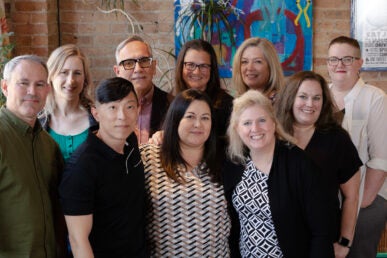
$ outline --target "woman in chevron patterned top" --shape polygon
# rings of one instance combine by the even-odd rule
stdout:
[[[230,226],[230,222],[227,211],[227,206],[222,185],[219,182],[219,162],[216,151],[216,137],[211,102],[205,93],[194,89],[188,89],[178,94],[172,102],[165,119],[162,145],[158,146],[150,144],[142,145],[140,149],[145,169],[146,187],[149,202],[147,214],[148,245],[152,257],[229,257],[228,239]]]

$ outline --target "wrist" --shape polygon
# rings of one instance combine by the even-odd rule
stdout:
[[[348,239],[342,236],[341,236],[338,241],[338,244],[345,247],[350,248],[351,246],[351,241]]]

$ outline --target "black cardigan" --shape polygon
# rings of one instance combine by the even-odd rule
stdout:
[[[328,207],[326,200],[328,195],[321,184],[320,176],[320,172],[316,166],[305,154],[302,150],[295,146],[281,141],[277,141],[275,148],[272,166],[270,172],[268,181],[269,201],[275,228],[280,247],[285,257],[290,258],[325,258],[334,257],[332,242],[329,237],[330,220],[329,216],[326,216]],[[239,249],[240,227],[238,215],[232,204],[232,194],[237,184],[241,181],[245,166],[226,161],[223,166],[223,180],[225,193],[228,204],[232,225],[230,237],[230,241],[231,257],[240,257]]]

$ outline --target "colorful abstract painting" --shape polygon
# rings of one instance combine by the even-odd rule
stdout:
[[[231,77],[232,73],[231,65],[233,56],[237,48],[246,38],[255,37],[263,37],[268,39],[274,44],[281,62],[285,75],[290,75],[298,71],[312,69],[312,17],[312,0],[306,0],[206,0],[175,0],[175,46],[177,55],[183,43],[190,39],[199,38],[203,38],[204,35],[201,24],[190,27],[183,22],[189,19],[187,10],[202,6],[209,2],[217,2],[218,5],[225,7],[228,24],[220,22],[212,27],[212,36],[210,41],[217,51],[221,76],[225,78]],[[235,41],[234,47],[230,42]]]

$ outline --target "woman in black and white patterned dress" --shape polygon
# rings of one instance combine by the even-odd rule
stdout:
[[[230,240],[230,245],[232,257],[249,257],[326,258],[333,257],[333,250],[329,235],[330,220],[325,214],[326,206],[325,199],[327,195],[321,186],[320,173],[316,166],[301,149],[291,143],[292,138],[285,133],[275,117],[271,102],[258,91],[248,91],[234,101],[228,134],[230,142],[228,152],[231,161],[224,163],[223,174],[224,189],[229,206],[232,224]]]
[[[147,194],[149,200],[147,214],[148,245],[152,257],[229,257],[228,237],[230,228],[230,222],[223,187],[219,182],[219,164],[216,151],[216,138],[213,114],[210,101],[205,93],[194,89],[188,89],[177,95],[171,104],[165,119],[162,145],[158,146],[150,144],[141,146],[140,149],[145,170],[145,181]]]

